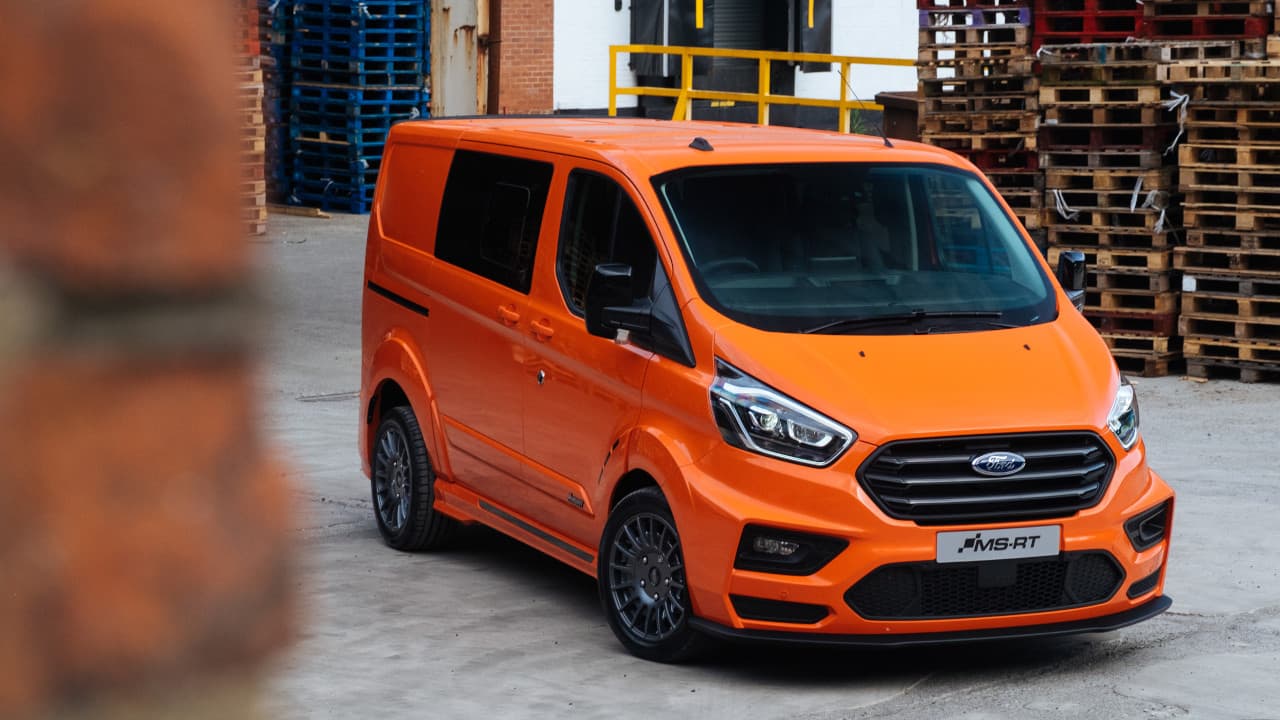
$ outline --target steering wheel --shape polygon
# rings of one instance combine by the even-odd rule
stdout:
[[[699,269],[705,274],[711,274],[727,272],[732,269],[741,272],[760,272],[759,266],[749,258],[741,256],[735,256],[711,261],[699,265]]]

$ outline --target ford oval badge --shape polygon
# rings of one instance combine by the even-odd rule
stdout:
[[[1023,469],[1026,464],[1025,458],[1015,453],[1009,452],[990,452],[974,458],[971,462],[971,467],[979,474],[992,477],[1003,477],[1015,474]]]

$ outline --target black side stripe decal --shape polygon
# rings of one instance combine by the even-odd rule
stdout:
[[[554,546],[577,557],[585,563],[590,563],[594,560],[593,556],[535,527],[512,515],[482,500],[478,502],[482,509],[512,524]]]
[[[429,316],[429,312],[428,308],[398,294],[369,280],[366,287],[371,291],[422,316]]]

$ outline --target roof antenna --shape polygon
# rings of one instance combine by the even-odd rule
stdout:
[[[689,145],[688,147],[699,151],[708,152],[713,151],[714,149],[710,142],[705,138],[701,136],[696,136]]]
[[[884,129],[883,113],[878,129],[885,146],[889,148],[894,148]],[[841,76],[843,81],[850,92],[859,103],[863,103],[854,90],[846,73],[841,70]]]

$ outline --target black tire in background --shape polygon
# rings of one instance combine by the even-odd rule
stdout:
[[[637,657],[658,662],[677,662],[690,658],[701,647],[703,638],[689,626],[692,614],[679,535],[667,502],[658,488],[648,487],[636,491],[623,498],[611,512],[602,537],[598,559],[598,584],[604,610],[611,629],[626,648]]]
[[[414,551],[436,549],[445,543],[457,524],[433,508],[435,474],[415,415],[408,406],[396,406],[387,412],[377,430],[371,450],[371,486],[375,519],[384,541],[393,548],[403,551]]]

